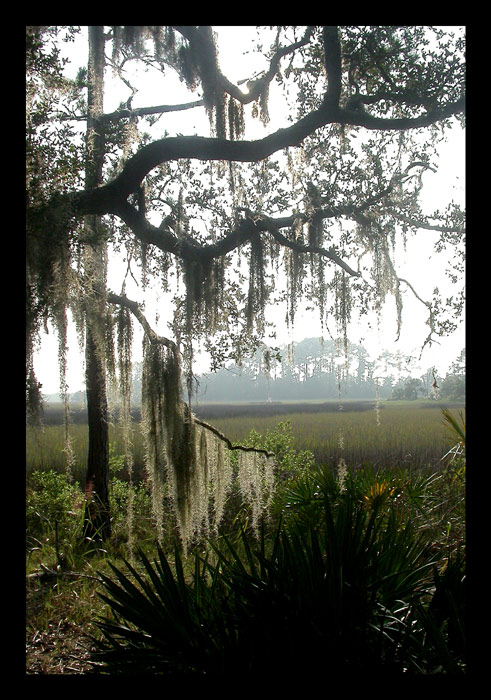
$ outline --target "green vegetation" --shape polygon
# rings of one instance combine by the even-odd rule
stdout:
[[[335,465],[342,456],[352,467],[367,462],[380,464],[424,466],[431,463],[436,464],[449,448],[440,410],[444,406],[434,401],[423,402],[381,401],[379,407],[381,419],[377,427],[377,403],[368,401],[335,401],[327,403],[292,404],[288,403],[277,404],[205,405],[198,407],[197,414],[202,418],[211,422],[234,442],[243,442],[253,429],[263,435],[267,430],[274,430],[279,421],[289,420],[297,450],[311,450],[317,462]],[[49,424],[41,431],[28,429],[26,437],[27,471],[53,469],[61,473],[65,472],[64,437],[64,426]],[[87,453],[87,426],[74,421],[70,427],[75,463],[72,473],[77,481],[84,484]],[[132,435],[134,459],[134,472],[137,479],[144,475],[144,450],[140,431],[135,425]],[[123,434],[118,424],[110,426],[110,441],[117,454],[124,454]],[[54,409],[47,412],[47,422],[53,422],[58,414]],[[446,405],[456,416],[462,403]],[[343,437],[344,448],[340,448],[340,433]],[[79,420],[81,413],[75,413]]]
[[[187,581],[179,550],[175,551],[173,568],[160,547],[153,565],[141,551],[139,557],[144,574],[126,562],[127,573],[112,566],[113,577],[103,576],[105,592],[103,596],[113,613],[97,622],[104,635],[95,657],[105,673],[159,673],[167,676],[230,677],[270,674],[276,667],[288,668],[288,679],[299,679],[322,668],[333,676],[352,671],[414,672],[461,671],[464,651],[462,559],[448,559],[446,571],[438,573],[439,557],[433,553],[426,538],[403,514],[394,509],[386,514],[383,500],[368,507],[350,489],[342,498],[325,489],[317,494],[315,515],[311,512],[306,521],[301,506],[286,526],[280,525],[273,536],[263,534],[258,544],[242,531],[238,544],[225,537],[211,548],[213,557],[194,555],[194,573]],[[440,621],[435,609],[438,598],[447,595],[451,606],[445,609]],[[443,624],[457,628],[455,638],[443,631]]]
[[[447,438],[441,419],[440,406],[431,401],[424,402],[382,401],[378,407],[381,425],[377,425],[377,406],[375,402],[344,402],[340,411],[338,402],[332,402],[331,409],[328,413],[323,405],[318,412],[291,412],[286,416],[291,424],[298,449],[310,450],[318,463],[327,463],[334,467],[342,457],[352,467],[368,462],[383,465],[424,466],[437,463],[446,450]],[[263,431],[274,428],[278,420],[275,415],[257,417],[250,415],[244,415],[239,418],[215,417],[214,421],[218,428],[233,440],[240,443],[251,430]]]
[[[235,488],[226,506],[219,532],[195,544],[186,556],[175,545],[177,533],[169,501],[164,527],[164,541],[157,547],[157,529],[152,519],[151,494],[144,477],[129,483],[121,447],[111,443],[111,475],[112,537],[103,544],[82,538],[84,492],[62,469],[49,469],[50,454],[44,454],[44,466],[29,469],[27,493],[27,620],[28,670],[32,673],[147,673],[204,678],[242,673],[261,674],[280,662],[296,676],[328,664],[331,672],[374,669],[389,673],[463,673],[465,669],[465,632],[463,622],[463,600],[465,580],[465,421],[463,411],[416,407],[391,402],[382,406],[378,427],[374,407],[369,410],[295,413],[278,423],[278,416],[263,417],[253,428],[245,415],[231,420],[249,434],[239,438],[246,444],[274,451],[277,456],[275,491],[267,516],[262,518],[259,537],[252,527],[252,508]],[[344,444],[338,462],[315,460],[315,426],[330,426],[332,443],[339,448],[339,431],[344,431]],[[390,462],[404,433],[421,462]],[[421,443],[432,429],[435,434],[430,460],[425,465]],[[376,460],[364,457],[361,449],[365,420],[367,450],[380,450]],[[57,426],[48,426],[36,439],[57,435]],[[358,428],[348,433],[350,422]],[[318,428],[318,441],[325,440]]]

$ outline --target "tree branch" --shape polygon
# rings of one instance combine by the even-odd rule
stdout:
[[[218,69],[217,74],[217,81],[220,88],[242,104],[248,104],[258,99],[264,87],[272,81],[277,72],[281,58],[308,44],[314,27],[308,27],[302,39],[290,45],[278,48],[271,59],[268,71],[257,80],[248,81],[249,93],[244,93],[238,86],[234,84]],[[97,119],[101,123],[110,123],[121,119],[153,115],[186,110],[204,106],[204,100],[200,99],[187,103],[172,105],[161,105],[139,108],[122,108],[110,113],[103,114]],[[196,33],[193,27],[174,27],[190,42],[196,41]],[[66,114],[55,117],[60,121],[87,121],[87,115],[70,115]]]
[[[157,343],[162,344],[171,349],[174,353],[178,353],[178,349],[176,343],[164,337],[158,335],[151,327],[143,313],[138,303],[129,299],[124,295],[117,295],[109,291],[107,293],[107,301],[110,303],[122,306],[130,310],[141,325],[149,340],[153,343]]]
[[[264,89],[273,79],[277,73],[281,59],[308,44],[313,31],[313,27],[308,27],[300,40],[289,45],[277,48],[270,61],[268,70],[258,79],[247,81],[248,93],[244,93],[240,88],[229,80],[223,73],[218,65],[216,73],[217,87],[238,101],[243,104],[248,104],[258,99],[261,93]],[[178,31],[192,44],[206,39],[203,33],[198,34],[198,29],[194,27],[175,26],[174,28]]]
[[[126,200],[138,187],[147,174],[156,167],[166,162],[180,159],[219,160],[241,162],[253,162],[263,160],[279,150],[300,145],[305,138],[321,127],[334,122],[341,124],[361,126],[368,129],[403,130],[427,126],[463,111],[465,107],[465,96],[455,102],[419,117],[387,119],[374,117],[368,114],[324,104],[289,127],[277,131],[261,139],[253,141],[233,141],[217,138],[194,136],[184,136],[170,137],[158,140],[143,147],[127,161],[123,169],[113,181],[100,188],[72,195],[82,213],[114,213],[114,211],[102,211],[114,197]]]
[[[325,105],[332,109],[338,107],[341,93],[341,77],[342,73],[341,64],[341,49],[337,26],[323,26],[324,61],[328,82],[327,88],[324,100]]]
[[[194,422],[209,430],[213,433],[220,439],[226,443],[229,450],[239,450],[247,452],[249,451],[261,453],[268,457],[275,457],[274,453],[261,448],[252,447],[248,447],[241,445],[235,445],[222,433],[215,427],[208,423],[201,420],[194,416]]]
[[[205,105],[203,100],[197,100],[192,102],[173,105],[159,105],[150,107],[134,108],[124,108],[118,109],[111,113],[102,114],[96,121],[103,124],[117,121],[124,118],[131,118],[186,110]],[[60,115],[53,118],[53,120],[62,121],[86,121],[88,117],[85,113],[84,115]]]
[[[290,227],[299,216],[305,221],[309,218],[305,215],[294,215],[280,219],[273,219],[264,215],[256,215],[248,219],[253,226],[255,231],[267,231],[282,245],[300,253],[315,253],[330,259],[352,276],[360,277],[360,273],[354,270],[337,255],[333,248],[327,249],[318,246],[306,245],[297,241],[292,241],[282,234],[279,229],[283,227]]]
[[[145,243],[154,245],[162,251],[176,255],[180,254],[180,247],[182,244],[172,232],[168,228],[162,227],[157,227],[149,223],[141,212],[127,201],[116,203],[109,213],[115,214],[129,227],[139,240]]]
[[[307,27],[302,39],[287,46],[279,47],[271,59],[269,68],[259,79],[247,81],[248,93],[244,94],[238,87],[234,85],[220,72],[219,76],[224,90],[225,91],[243,104],[247,104],[258,99],[261,93],[264,89],[273,79],[277,73],[281,59],[309,43],[313,31],[313,27]]]
[[[398,220],[419,228],[436,231],[444,233],[463,233],[465,230],[465,226],[447,226],[431,224],[421,219],[414,219],[397,212],[391,208],[386,209],[392,216]]]
[[[427,323],[430,328],[430,332],[426,338],[421,348],[420,355],[420,360],[422,355],[425,346],[429,343],[434,342],[440,343],[432,338],[435,331],[434,326],[434,316],[432,308],[431,303],[424,300],[419,296],[410,282],[403,278],[398,277],[398,282],[403,282],[409,287],[413,294],[428,310],[429,315]]]
[[[325,249],[317,246],[305,245],[289,240],[276,229],[268,226],[268,229],[272,235],[278,242],[284,246],[301,253],[316,253],[333,261],[337,265],[347,272],[350,276],[359,277],[361,273],[352,269],[352,268],[339,257],[332,247],[329,249]]]
[[[103,114],[99,119],[100,122],[106,123],[124,118],[128,118],[137,117],[174,112],[187,110],[204,105],[204,101],[201,99],[187,103],[171,105],[162,105],[149,107],[126,109],[119,109],[111,113]]]
[[[464,95],[455,101],[442,106],[438,106],[417,117],[385,118],[373,116],[362,110],[355,110],[348,107],[339,110],[337,122],[340,124],[356,126],[360,126],[370,130],[382,130],[403,131],[416,128],[426,127],[460,113],[465,112],[466,102],[466,97]]]
[[[247,215],[240,220],[235,228],[214,244],[203,245],[193,244],[193,240],[179,239],[167,229],[155,227],[146,220],[142,213],[128,202],[123,202],[111,211],[125,223],[142,242],[154,245],[161,250],[187,260],[198,259],[203,260],[223,256],[245,243],[258,233],[268,232],[282,245],[300,253],[314,253],[331,260],[352,276],[359,277],[360,273],[344,262],[332,247],[328,249],[317,246],[307,245],[290,239],[279,232],[283,228],[291,228],[295,221],[308,222],[313,214],[297,213],[284,217],[272,218],[260,213],[253,213],[249,209],[241,207],[238,211],[244,211]],[[352,205],[334,208],[329,207],[316,210],[315,215],[323,219],[343,216],[357,219],[370,206],[378,203],[392,191],[393,184],[357,206]]]

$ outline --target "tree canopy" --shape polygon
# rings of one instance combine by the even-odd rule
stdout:
[[[163,368],[184,363],[191,394],[194,347],[199,342],[211,353],[216,367],[229,358],[239,359],[265,339],[267,304],[280,306],[292,325],[300,303],[316,307],[323,326],[346,340],[352,311],[379,313],[386,298],[393,294],[400,326],[404,292],[414,293],[421,302],[428,326],[427,344],[452,329],[463,302],[462,291],[444,302],[437,293],[429,300],[418,297],[416,282],[399,277],[394,252],[397,242],[430,229],[439,232],[437,247],[453,249],[456,282],[463,266],[464,212],[451,201],[444,211],[424,212],[419,203],[425,172],[437,169],[439,145],[452,125],[465,123],[465,66],[463,29],[419,26],[262,27],[250,48],[251,55],[262,57],[261,71],[235,81],[227,77],[231,66],[221,64],[217,32],[206,26],[131,27],[89,27],[91,61],[72,80],[65,77],[61,46],[76,39],[85,27],[27,27],[27,394],[33,411],[39,403],[39,384],[35,377],[33,356],[42,326],[51,320],[58,328],[62,387],[65,368],[67,309],[71,310],[83,344],[88,327],[108,377],[117,378],[126,397],[130,389],[132,317],[138,320],[146,333],[148,372],[158,344]],[[174,322],[160,336],[144,313],[145,292],[154,285],[173,296]],[[207,133],[167,133],[166,114],[198,109],[207,115]],[[156,104],[133,107],[138,92],[137,69],[154,74]],[[115,111],[105,112],[103,100],[115,84],[128,96]],[[282,125],[272,124],[269,113],[272,89],[282,108]],[[108,287],[113,262],[124,258],[118,289]],[[175,104],[172,85],[188,90],[189,100]],[[129,299],[125,291],[131,277],[136,281],[139,299]],[[160,400],[153,390],[148,392],[149,406]]]

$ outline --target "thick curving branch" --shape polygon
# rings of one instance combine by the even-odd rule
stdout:
[[[157,343],[162,344],[171,349],[174,353],[178,353],[178,348],[175,342],[165,337],[158,335],[151,327],[137,302],[130,299],[124,295],[118,295],[109,291],[107,293],[106,299],[108,303],[120,305],[130,310],[141,325],[144,331],[151,343]]]
[[[238,211],[245,211],[245,216],[241,218],[234,229],[213,244],[203,245],[194,243],[192,239],[178,239],[168,228],[156,227],[149,223],[138,209],[125,201],[114,211],[125,224],[129,226],[138,239],[145,243],[154,245],[162,251],[176,255],[182,259],[202,261],[226,255],[247,242],[256,235],[267,232],[282,245],[300,253],[314,253],[331,260],[353,277],[357,277],[361,274],[352,268],[338,255],[333,247],[328,249],[293,241],[279,231],[283,228],[290,228],[297,220],[306,223],[312,218],[312,214],[296,213],[289,216],[275,218],[259,213],[255,213],[241,206]],[[322,219],[344,216],[355,219],[370,207],[388,196],[393,189],[393,184],[359,205],[349,205],[342,207],[323,207],[316,211],[315,215]]]
[[[184,260],[205,260],[224,256],[250,240],[257,234],[268,233],[280,244],[300,253],[314,253],[331,260],[353,277],[360,277],[360,272],[353,269],[338,255],[333,247],[327,249],[294,241],[281,233],[281,229],[292,227],[296,221],[306,223],[311,220],[313,214],[297,213],[288,216],[273,218],[261,213],[252,212],[244,206],[238,209],[246,214],[239,221],[234,229],[214,243],[205,245],[194,243],[191,238],[178,239],[170,229],[151,225],[139,210],[128,202],[122,202],[113,211],[133,232],[139,240],[147,244],[151,244],[163,251],[177,256]],[[348,205],[341,207],[321,207],[314,214],[321,219],[340,217],[345,217],[366,223],[362,216],[365,211],[388,197],[393,190],[396,182],[401,178],[394,178],[393,183],[359,205]],[[321,204],[326,204],[326,199],[321,197]],[[421,223],[407,219],[412,224]],[[436,230],[444,230],[442,226]]]
[[[347,107],[339,110],[339,124],[358,126],[371,130],[403,131],[413,129],[426,127],[449,118],[458,114],[465,112],[466,104],[466,98],[463,94],[460,98],[453,102],[438,106],[427,111],[423,114],[415,117],[409,117],[387,118],[374,116],[362,110],[354,110]],[[394,101],[399,101],[394,97]]]
[[[341,108],[329,102],[314,110],[291,126],[277,131],[261,139],[234,141],[218,138],[195,136],[180,136],[164,138],[142,147],[135,155],[130,158],[115,179],[100,188],[75,193],[69,196],[73,205],[83,214],[93,214],[115,213],[115,206],[128,198],[138,188],[145,177],[156,167],[166,162],[183,159],[214,160],[237,162],[255,162],[263,160],[275,153],[289,147],[299,146],[303,140],[318,129],[331,123],[364,127],[368,129],[395,130],[405,130],[424,127],[464,111],[465,107],[465,96],[455,102],[417,117],[397,118],[380,118],[353,110]]]
[[[285,46],[278,46],[270,60],[268,70],[260,77],[256,79],[242,82],[247,82],[248,92],[244,93],[240,88],[229,80],[223,73],[217,63],[215,76],[217,88],[226,93],[242,104],[248,104],[258,99],[263,91],[275,77],[278,71],[281,59],[309,43],[314,27],[310,26],[306,30],[302,38],[298,41]],[[207,48],[207,53],[216,59],[216,52],[211,34],[204,31],[204,27],[184,26],[175,26],[175,28],[191,45],[196,47],[196,52],[199,56],[199,44],[205,41]]]

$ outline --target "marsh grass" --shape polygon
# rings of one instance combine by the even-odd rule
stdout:
[[[424,466],[437,463],[448,449],[448,440],[440,412],[432,404],[428,405],[392,402],[385,402],[380,405],[380,424],[377,426],[377,416],[375,410],[350,410],[349,404],[344,405],[342,411],[291,413],[286,416],[291,425],[298,450],[311,450],[317,462],[334,466],[343,458],[352,468],[365,463],[396,466]],[[258,418],[249,415],[238,418],[216,417],[215,422],[218,428],[238,443],[253,430],[264,432],[275,427],[279,416],[262,416]],[[339,443],[339,433],[343,434],[343,447]]]
[[[52,470],[63,474],[66,470],[66,457],[64,451],[64,427],[60,425],[47,425],[40,429],[26,429],[26,466],[28,474],[35,471]],[[88,428],[86,424],[71,424],[70,429],[74,459],[74,463],[71,470],[74,480],[81,485],[85,484],[88,444]],[[141,478],[144,473],[144,450],[139,428],[136,423],[133,427],[134,453],[134,460],[133,477],[137,480]],[[117,425],[109,425],[109,440],[115,454],[124,455],[124,440],[122,428]]]
[[[263,435],[268,430],[273,431],[279,421],[289,420],[298,450],[311,450],[317,462],[335,466],[342,457],[351,467],[366,463],[416,467],[436,464],[449,449],[448,432],[442,422],[441,407],[433,402],[426,404],[418,402],[385,402],[380,403],[380,425],[377,425],[377,415],[370,402],[345,402],[341,411],[335,403],[327,410],[326,405],[310,406],[309,412],[299,412],[297,403],[292,406],[293,412],[288,412],[290,406],[282,404],[280,413],[276,405],[264,406],[254,416],[255,406],[245,406],[230,418],[231,406],[213,406],[213,415],[208,418],[207,407],[202,407],[203,415],[234,442],[243,442],[253,429]],[[64,452],[64,429],[62,425],[47,425],[41,430],[28,430],[26,434],[26,463],[28,473],[35,470],[53,469],[61,473],[66,470],[66,458]],[[70,426],[75,463],[72,471],[77,482],[84,484],[87,453],[87,425],[75,423]],[[137,481],[144,473],[144,449],[138,423],[133,423],[134,477]],[[117,454],[124,454],[124,441],[121,428],[116,424],[111,424],[109,438]],[[457,418],[460,406],[449,408],[450,414]],[[339,444],[340,431],[343,435],[343,448]]]

